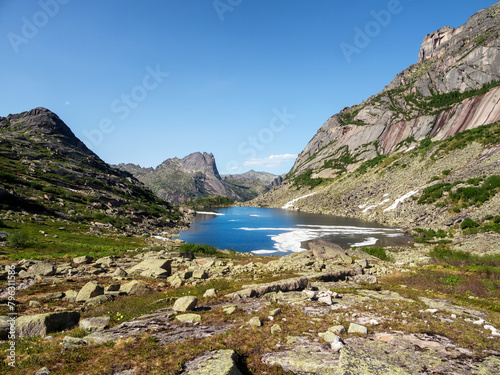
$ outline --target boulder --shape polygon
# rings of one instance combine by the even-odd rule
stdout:
[[[262,322],[259,317],[252,317],[248,323],[248,324],[252,326],[260,327],[262,326]]]
[[[194,310],[197,304],[197,297],[193,296],[184,296],[186,297],[182,297],[178,298],[174,304],[173,309],[175,311],[182,312]]]
[[[234,350],[229,349],[225,350],[219,350],[205,353],[203,356],[185,364],[185,370],[182,374],[189,375],[242,375],[242,374],[237,365],[239,360],[238,356]]]
[[[101,317],[96,317],[84,319],[79,322],[79,326],[80,328],[85,330],[91,332],[101,331],[105,329],[109,323],[111,317],[107,316],[103,316]]]
[[[305,289],[308,285],[309,281],[307,277],[301,277],[295,278],[282,280],[270,283],[243,286],[243,290],[227,295],[232,298],[258,297],[262,297],[264,294],[274,292],[285,292]]]
[[[206,279],[210,276],[208,274],[205,270],[201,269],[197,269],[193,271],[192,277],[196,279]]]
[[[50,263],[46,262],[38,262],[28,268],[28,272],[32,274],[43,276],[51,276],[55,275],[56,271],[56,267]]]
[[[73,259],[72,262],[75,266],[79,266],[85,264],[90,264],[93,260],[94,259],[90,256],[85,255],[85,256],[78,257]]]
[[[330,260],[334,260],[347,264],[352,264],[353,261],[351,257],[347,255],[345,250],[338,245],[320,239],[318,240],[313,240],[308,243],[309,248],[313,255],[317,259]]]
[[[104,288],[102,285],[95,281],[90,281],[79,291],[77,296],[76,297],[75,301],[78,302],[84,302],[90,299],[91,298],[104,294]]]
[[[218,297],[217,296],[217,294],[215,289],[209,289],[204,293],[203,297],[206,298]]]
[[[167,278],[171,273],[171,267],[172,259],[147,259],[127,270],[127,274],[140,273],[143,277],[163,278]]]
[[[48,334],[74,328],[77,325],[80,318],[80,312],[75,311],[71,312],[62,312],[42,314],[21,316],[16,319],[16,332],[19,337],[23,337],[44,336]]]
[[[77,292],[73,290],[67,290],[64,294],[63,300],[71,302],[73,302],[75,301],[77,296],[78,296],[78,292]]]
[[[95,261],[95,265],[104,268],[109,268],[114,262],[114,261],[113,257],[109,256],[101,258],[100,258]]]
[[[0,316],[0,340],[7,340],[9,335],[10,327],[9,317],[7,316]]]
[[[367,334],[367,329],[365,326],[353,323],[350,323],[348,330],[348,333],[357,333],[365,335]]]
[[[135,280],[132,281],[121,286],[120,290],[128,294],[129,295],[145,295],[150,293],[151,292],[151,288],[146,284],[142,282]]]

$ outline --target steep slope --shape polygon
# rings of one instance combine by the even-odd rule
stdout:
[[[370,98],[359,105],[345,109],[330,118],[319,130],[300,155],[282,186],[251,202],[256,204],[364,218],[409,228],[419,226],[444,229],[455,228],[467,218],[473,219],[487,231],[491,219],[499,214],[498,177],[500,173],[500,54],[499,23],[500,2],[472,16],[465,25],[457,29],[444,28],[425,37],[419,55],[419,61],[398,75],[381,93]],[[499,248],[497,233],[491,242],[483,247]]]
[[[405,142],[410,146],[423,138],[444,139],[466,129],[471,129],[500,120],[500,88],[498,88],[500,76],[500,41],[498,37],[499,25],[500,3],[479,12],[470,18],[466,24],[456,29],[445,27],[425,37],[419,55],[419,61],[401,73],[380,93],[370,98],[359,105],[343,109],[340,113],[333,116],[322,126],[297,159],[292,169],[292,175],[297,175],[312,169],[322,177],[334,177],[346,170],[353,170],[364,160],[371,159],[379,154],[389,154],[397,150]]]
[[[1,207],[4,218],[13,217],[19,212],[37,214],[39,218],[48,217],[79,222],[100,222],[131,233],[152,233],[159,228],[169,228],[179,223],[180,212],[168,203],[154,196],[152,192],[130,174],[113,168],[104,162],[84,145],[57,115],[45,108],[37,108],[29,111],[0,118],[0,187]]]
[[[268,190],[267,186],[276,176],[264,173],[251,171],[241,175],[220,176],[213,154],[196,152],[189,155],[182,159],[174,158],[166,160],[156,168],[145,168],[132,164],[121,164],[116,167],[132,174],[150,188],[158,196],[164,199],[175,202],[185,202],[208,196],[221,196],[241,201],[252,199]]]

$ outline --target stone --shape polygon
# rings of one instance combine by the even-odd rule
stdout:
[[[71,302],[75,302],[76,300],[77,295],[78,297],[78,292],[77,292],[73,290],[67,290],[64,294],[63,300]]]
[[[187,363],[186,362],[184,375],[242,375],[237,365],[239,361],[238,356],[235,351],[231,349],[219,350],[205,353],[203,356]]]
[[[41,307],[41,303],[38,301],[31,300],[30,302],[29,300],[29,307],[33,307],[37,308]]]
[[[50,263],[46,262],[38,262],[28,268],[28,272],[32,274],[43,276],[51,276],[55,275],[56,271],[56,267]]]
[[[306,288],[309,283],[309,279],[306,277],[297,277],[299,278],[294,278],[282,280],[270,283],[251,285],[244,286],[242,290],[228,295],[228,297],[234,298],[257,297],[261,297],[267,293],[276,292],[282,291],[283,292],[302,290]]]
[[[84,319],[82,319],[79,323],[79,328],[83,329],[89,332],[93,332],[100,331],[104,330],[108,325],[110,320],[110,316],[104,316],[100,317],[95,317]]]
[[[193,271],[192,277],[196,279],[206,279],[210,276],[208,274],[205,270],[201,269],[197,269]]]
[[[77,302],[84,302],[91,298],[104,294],[104,289],[102,285],[95,281],[89,281],[78,293],[75,300]]]
[[[278,333],[276,332],[281,332],[282,330],[280,325],[276,324],[274,324],[271,328],[271,334]]]
[[[353,349],[348,346],[344,346],[341,351],[338,373],[341,374],[355,374],[378,375],[390,374],[391,375],[410,375],[411,373],[405,370],[375,358],[369,357],[362,351]]]
[[[9,317],[7,316],[0,316],[0,340],[7,340],[10,330],[10,326]]]
[[[151,292],[151,288],[146,284],[142,282],[135,280],[132,281],[121,286],[120,290],[124,292],[128,295],[145,295],[150,293]]]
[[[336,334],[341,334],[346,333],[346,329],[341,325],[336,325],[331,327],[330,328],[329,326],[328,331],[332,332]]]
[[[188,314],[184,314],[178,315],[174,318],[177,320],[184,323],[198,323],[202,321],[201,315],[189,313]]]
[[[178,276],[180,275],[176,274],[174,275],[169,277],[167,280],[170,285],[171,286],[175,288],[182,286],[183,282],[183,280]]]
[[[80,318],[80,313],[76,311],[71,312],[64,312],[30,315],[21,316],[16,319],[16,331],[18,336],[22,337],[45,336],[50,333],[57,332],[73,328],[77,325]]]
[[[119,291],[121,286],[120,284],[111,284],[106,287],[105,288],[105,293],[108,292],[112,292]]]
[[[89,298],[84,304],[84,306],[96,306],[112,300],[114,297],[113,295],[109,294],[104,294],[95,297]]]
[[[196,306],[198,301],[197,297],[193,296],[186,296],[178,298],[174,304],[173,309],[175,311],[182,312],[194,310]]]
[[[204,293],[203,297],[206,298],[210,298],[217,297],[217,294],[215,289],[209,289]]]
[[[128,275],[128,273],[120,267],[118,267],[113,273],[112,275],[115,277],[124,277]]]
[[[331,305],[333,304],[332,297],[333,296],[328,295],[318,298],[318,302],[321,303],[328,304],[326,305]]]
[[[281,314],[282,310],[279,308],[272,310],[269,312],[269,316],[274,317],[280,314]]]
[[[262,323],[259,317],[252,317],[248,323],[249,325],[257,327],[261,327],[262,325]]]
[[[335,260],[345,264],[352,264],[352,258],[346,254],[346,251],[339,246],[333,243],[328,242],[324,240],[319,239],[317,240],[313,240],[308,243],[309,248],[313,255],[316,259],[331,260]]]
[[[342,348],[343,350],[344,345],[345,345],[341,339],[337,340],[336,340],[331,343],[331,349],[336,352],[339,352]]]
[[[105,257],[103,257],[98,259],[95,261],[95,265],[97,265],[103,268],[109,268],[114,262],[114,261],[113,257],[109,256]]]
[[[50,370],[46,367],[43,367],[39,369],[35,374],[36,375],[49,375],[51,374]]]
[[[366,335],[367,333],[367,329],[365,326],[353,323],[350,323],[348,330],[348,333],[356,333]]]
[[[167,278],[171,273],[171,267],[172,259],[147,259],[134,266],[127,270],[127,273],[130,274],[138,272],[144,277],[163,278]]]
[[[237,308],[236,306],[230,305],[231,306],[226,306],[222,308],[223,313],[227,315],[231,315],[236,312]]]
[[[320,334],[320,337],[323,338],[324,341],[330,344],[335,341],[337,341],[341,338],[334,333],[330,331],[326,331],[325,333]]]
[[[93,257],[85,255],[85,256],[78,257],[73,259],[72,262],[75,266],[78,266],[84,264],[89,264],[93,261]]]
[[[56,293],[52,293],[48,294],[38,297],[38,299],[43,300],[50,300],[61,299],[64,297],[64,293],[62,292],[54,292]]]

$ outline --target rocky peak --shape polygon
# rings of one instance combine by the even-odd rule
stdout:
[[[200,152],[196,152],[191,154],[180,160],[181,164],[185,169],[193,171],[200,171],[206,173],[204,174],[213,175],[220,180],[220,176],[216,166],[215,159],[214,155],[212,153]]]
[[[42,107],[38,107],[29,111],[23,112],[19,114],[11,114],[4,118],[0,118],[0,130],[6,130],[15,133],[23,133],[27,136],[36,138],[51,143],[56,139],[66,146],[72,146],[82,153],[93,156],[96,155],[91,151],[79,140],[68,126],[54,113],[48,109]]]
[[[439,56],[444,53],[447,42],[449,42],[455,34],[461,31],[451,27],[446,26],[432,33],[427,35],[423,40],[421,48],[419,52],[419,63],[429,59]]]

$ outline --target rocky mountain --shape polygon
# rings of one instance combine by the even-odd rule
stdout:
[[[251,171],[240,175],[229,175],[221,176],[218,171],[213,154],[196,152],[187,156],[182,159],[174,158],[166,160],[156,168],[145,168],[132,164],[121,164],[116,167],[132,174],[150,188],[158,196],[164,199],[175,202],[185,202],[208,196],[221,196],[240,201],[248,201],[269,190],[269,186],[276,176],[268,173]]]
[[[47,217],[78,222],[97,222],[125,230],[130,233],[146,233],[151,228],[170,228],[179,223],[180,212],[169,203],[158,198],[132,175],[109,166],[83,144],[57,115],[45,108],[36,108],[29,111],[0,118],[0,193],[2,213],[4,218],[14,217],[19,212],[38,215],[38,219],[43,220]]]
[[[424,37],[417,63],[397,75],[383,91],[358,105],[344,109],[332,117],[323,125],[298,157],[292,169],[281,186],[251,203],[280,207],[295,199],[300,198],[287,206],[303,210],[366,218],[405,227],[426,226],[451,227],[469,217],[475,220],[498,214],[499,203],[496,185],[489,178],[500,174],[499,156],[500,146],[499,128],[500,114],[500,2],[475,14],[462,26],[456,29],[445,27]],[[460,196],[465,191],[479,194],[487,189],[490,193],[480,202]]]

